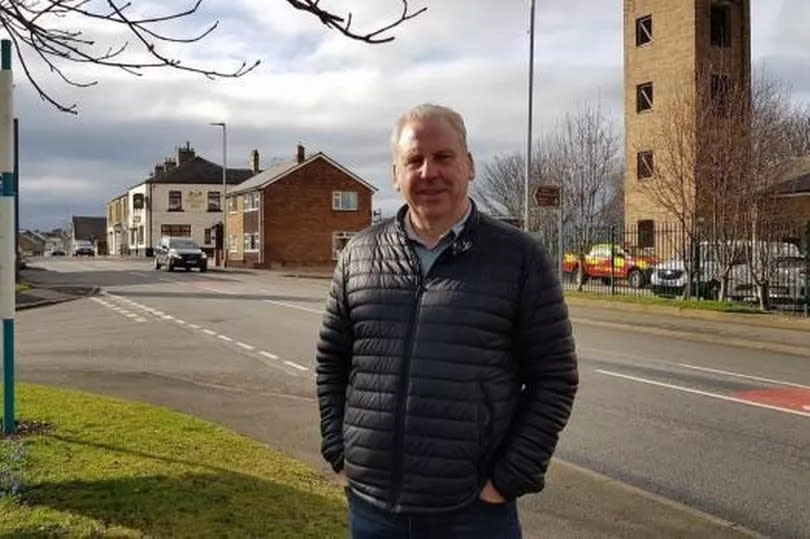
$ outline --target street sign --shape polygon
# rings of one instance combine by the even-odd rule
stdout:
[[[534,200],[537,206],[542,207],[560,207],[560,203],[561,195],[559,186],[549,185],[545,185],[543,186],[538,186],[534,192]]]

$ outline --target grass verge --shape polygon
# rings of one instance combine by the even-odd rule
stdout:
[[[679,298],[673,298],[657,296],[645,296],[613,295],[565,290],[566,297],[612,302],[663,306],[680,309],[750,314],[768,315],[753,307],[736,303],[697,299],[684,300]]]
[[[22,282],[18,283],[16,283],[15,290],[17,292],[28,290],[30,287],[30,285],[26,283]]]
[[[195,418],[164,409],[73,391],[21,384],[16,388],[20,419],[49,423],[50,431],[14,440],[0,440],[0,474],[13,475],[12,466],[20,467],[20,443],[24,450],[20,494],[0,497],[0,536],[103,536],[126,537],[156,536],[197,537],[343,537],[347,536],[346,503],[342,491],[300,463],[243,436]],[[16,455],[16,462],[10,462],[7,455]]]

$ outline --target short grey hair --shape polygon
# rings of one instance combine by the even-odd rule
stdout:
[[[393,159],[396,159],[398,148],[399,139],[406,124],[411,122],[428,118],[440,118],[445,119],[458,134],[460,138],[465,152],[468,152],[467,141],[467,133],[463,118],[459,113],[449,107],[425,103],[412,108],[401,115],[397,120],[391,134],[390,143]]]

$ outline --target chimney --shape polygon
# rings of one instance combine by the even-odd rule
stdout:
[[[259,153],[257,149],[253,149],[250,153],[249,164],[251,171],[255,174],[260,173],[260,158]]]
[[[298,163],[302,163],[305,159],[305,148],[300,142],[297,146],[297,161]]]
[[[176,168],[176,161],[172,158],[166,158],[164,162],[164,163],[163,167],[165,171],[169,171],[175,168]]]
[[[154,171],[153,176],[157,177],[159,175],[164,172],[164,166],[160,164],[156,164],[154,168]]]
[[[181,165],[185,162],[195,157],[195,150],[190,147],[190,142],[187,141],[185,147],[181,147],[177,149],[177,165]]]

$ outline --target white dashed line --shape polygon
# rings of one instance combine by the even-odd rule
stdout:
[[[270,300],[261,300],[264,302],[285,307],[295,309],[312,313],[320,315],[323,314],[323,310],[317,310],[299,306],[287,303]]]
[[[165,315],[165,314],[160,317],[160,318],[164,320],[173,320],[174,318],[174,317],[170,315]]]
[[[212,336],[216,335],[216,332],[212,330],[208,329],[202,329],[202,333],[203,332],[207,334]]]
[[[135,318],[139,316],[135,313],[126,313],[125,316],[129,318]]]
[[[175,319],[175,322],[178,324],[182,325],[186,325],[186,322],[182,320],[178,319]]]
[[[201,328],[199,326],[195,324],[188,324],[188,327],[196,330]]]
[[[229,342],[232,342],[233,340],[233,339],[227,336],[219,334],[217,337],[222,340]]]
[[[150,312],[155,315],[158,316],[163,316],[167,313],[165,313],[161,311],[155,310],[151,310]]]
[[[266,357],[270,359],[276,360],[280,359],[275,355],[265,351],[260,351],[259,354]]]
[[[305,371],[309,370],[309,369],[296,363],[289,361],[284,360],[284,364],[285,364],[301,371]]]
[[[235,344],[241,348],[245,349],[246,350],[254,350],[256,349],[252,346],[248,344],[241,342],[236,342]]]

